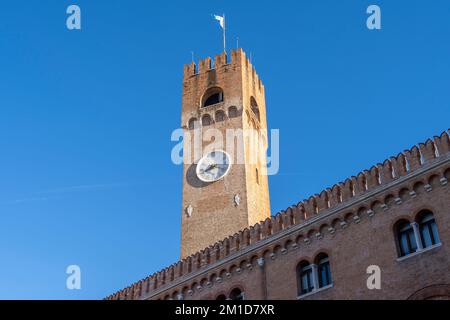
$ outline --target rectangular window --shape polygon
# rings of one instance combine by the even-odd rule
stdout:
[[[431,235],[429,226],[428,225],[424,225],[426,226],[423,226],[421,234],[422,236],[422,243],[425,248],[430,246],[433,245],[432,235]]]
[[[432,244],[436,244],[440,243],[440,240],[438,232],[436,223],[433,221],[432,225],[431,223],[431,229],[430,227],[431,231],[430,229],[432,236],[433,234],[434,243]]]
[[[431,220],[421,225],[420,229],[421,237],[424,248],[434,245],[440,242],[439,238],[436,224],[434,220]]]
[[[412,227],[407,227],[409,228],[399,233],[399,242],[401,254],[403,256],[409,255],[417,250],[417,245],[415,239],[414,231]]]
[[[321,288],[329,285],[332,283],[331,278],[331,274],[330,265],[328,261],[319,265],[318,271],[319,277],[319,288]]]
[[[400,243],[401,255],[404,256],[408,254],[409,254],[408,242],[407,239],[406,234],[400,234],[399,239],[400,237]]]
[[[417,250],[416,238],[415,237],[414,230],[411,228],[408,232],[409,248],[411,254]]]
[[[313,288],[312,277],[312,269],[310,268],[306,270],[304,270],[302,271],[301,278],[301,293],[304,294],[308,293],[312,291],[314,287]]]

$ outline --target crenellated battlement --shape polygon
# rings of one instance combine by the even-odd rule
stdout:
[[[434,162],[443,158],[450,158],[450,144],[449,129],[441,134],[416,145],[378,164],[328,188],[319,193],[291,206],[271,217],[224,239],[168,267],[113,294],[106,298],[111,300],[124,299],[138,299],[144,296],[148,296],[153,291],[157,290],[178,279],[196,271],[206,266],[222,260],[228,256],[249,246],[259,242],[281,231],[323,214],[344,204],[362,197],[367,193],[387,185],[394,181],[411,174]]]
[[[238,48],[230,51],[231,60],[225,52],[214,56],[214,59],[207,57],[203,59],[198,61],[198,65],[194,62],[189,63],[184,65],[183,81],[186,81],[192,77],[197,75],[206,73],[212,70],[218,70],[225,66],[236,67],[245,67],[245,69],[249,71],[249,73],[253,80],[254,84],[260,88],[262,87],[262,83],[257,73],[250,60],[246,55],[242,48]]]
[[[207,57],[201,60],[197,63],[193,62],[184,65],[184,74],[183,79],[186,80],[193,76],[200,74],[205,73],[211,70],[220,68],[223,66],[228,64],[227,56],[228,55],[224,52],[220,54],[215,56],[214,60],[209,57]],[[232,51],[231,54],[232,58],[236,56],[236,51]],[[235,59],[232,59],[232,63],[235,63]]]

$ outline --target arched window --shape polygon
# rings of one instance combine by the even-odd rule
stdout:
[[[244,300],[244,295],[240,288],[235,288],[230,292],[229,299],[232,300]]]
[[[402,257],[415,253],[419,253],[423,250],[434,246],[440,244],[440,240],[438,232],[437,225],[432,212],[428,210],[421,210],[416,217],[416,221],[411,223],[406,220],[400,220],[397,224],[395,228],[399,252],[399,256]]]
[[[222,89],[217,87],[214,87],[207,90],[204,95],[202,103],[202,107],[208,107],[208,106],[223,102],[224,100],[224,95]]]
[[[225,120],[225,112],[222,110],[218,110],[217,112],[216,110],[215,117],[215,121],[217,122],[221,122]]]
[[[446,170],[445,169],[444,176],[447,180],[450,180],[450,168]]]
[[[318,282],[319,288],[322,288],[332,284],[331,271],[329,260],[328,256],[326,254],[322,253],[317,256],[316,260],[318,271]]]
[[[189,120],[188,127],[191,130],[197,128],[198,128],[198,122],[197,118],[192,118]]]
[[[250,102],[251,108],[255,116],[258,120],[259,122],[260,120],[260,115],[259,108],[254,97],[252,96],[250,100]]]
[[[212,120],[210,115],[209,114],[205,114],[202,118],[202,126],[208,126],[212,124]]]
[[[313,272],[313,267],[310,263],[306,261],[302,261],[297,267],[298,281],[299,295],[303,295],[307,293],[312,292],[314,289]]]
[[[236,107],[234,106],[230,106],[228,110],[228,114],[229,118],[236,118],[238,115],[238,111]]]
[[[410,222],[406,220],[402,220],[398,222],[396,229],[397,238],[399,250],[399,255],[402,257],[410,254],[416,252],[417,248],[417,245],[415,237],[414,229]]]
[[[437,227],[434,217],[432,212],[426,210],[419,213],[418,216],[417,223],[419,224],[420,240],[421,238],[423,248],[427,248],[440,243]]]
[[[226,300],[226,296],[223,294],[222,294],[218,296],[217,295],[216,300]]]

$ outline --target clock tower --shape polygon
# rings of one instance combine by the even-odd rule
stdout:
[[[216,242],[270,217],[270,207],[265,153],[267,149],[267,130],[264,86],[241,48],[231,51],[231,57],[227,57],[226,52],[216,56],[213,62],[210,57],[200,61],[198,67],[194,62],[184,66],[181,125],[184,131],[183,150],[183,178],[181,255],[182,259],[208,247]]]

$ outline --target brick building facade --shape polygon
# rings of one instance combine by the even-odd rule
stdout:
[[[247,225],[242,227],[243,220],[238,224],[219,219],[218,225],[225,224],[228,235],[210,242],[205,248],[195,252],[187,250],[180,261],[107,297],[112,300],[133,299],[149,300],[252,299],[450,299],[450,190],[448,184],[450,177],[450,147],[449,130],[400,153],[307,199],[257,223],[247,217],[265,209],[269,199],[263,199],[264,206],[258,207],[254,202],[259,194],[269,197],[264,188],[250,197],[249,205],[237,209],[230,205],[224,206],[248,219]],[[206,59],[201,63],[198,72],[193,64],[185,66],[183,95],[194,88],[189,81],[201,81],[208,84],[196,93],[202,96],[199,108],[203,107],[203,91],[217,84],[207,82],[218,75],[229,74],[238,69],[242,80],[233,79],[232,84],[240,83],[243,88],[263,87],[241,49],[231,52],[232,61],[228,64],[224,55],[217,56],[214,69]],[[237,108],[237,113],[230,114],[227,100],[219,101],[226,112],[222,126],[241,117],[246,121],[246,110],[252,108],[248,92],[244,88],[232,102]],[[227,176],[240,192],[255,193],[254,184],[242,168],[241,174]],[[191,131],[189,120],[198,110],[192,109],[189,114],[183,113],[182,127]],[[264,107],[260,123],[266,129],[264,97],[263,92],[258,98],[258,104]],[[203,203],[206,207],[204,211],[194,207],[192,214],[209,212],[207,203]],[[235,190],[230,194],[218,194],[231,203]],[[246,184],[241,191],[238,179],[245,180]],[[183,206],[183,220],[190,218]],[[194,232],[200,232],[204,226],[200,224]],[[192,234],[187,241],[197,241]],[[189,102],[188,106],[195,106],[197,102]],[[200,245],[209,238],[201,238]],[[197,242],[191,248],[199,248]]]

